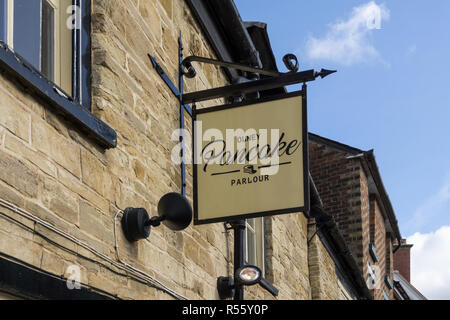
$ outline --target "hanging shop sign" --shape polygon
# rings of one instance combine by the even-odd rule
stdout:
[[[194,225],[231,221],[271,215],[309,211],[309,186],[307,138],[306,92],[300,91],[253,102],[198,109],[193,109],[194,207]]]

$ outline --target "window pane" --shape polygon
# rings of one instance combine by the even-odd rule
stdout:
[[[256,265],[264,272],[264,218],[258,218],[260,219],[255,219],[255,229],[256,247],[256,261],[257,261]]]
[[[80,77],[81,77],[79,82],[80,86],[79,91],[81,96],[80,97],[83,106],[85,106],[90,110],[91,101],[90,103],[91,96],[90,92],[91,74],[90,70],[91,66],[91,43],[90,39],[91,35],[91,25],[90,20],[91,4],[91,0],[83,0],[80,1],[83,20],[82,23],[82,28],[80,29],[81,39],[80,43],[81,55],[81,64]]]
[[[7,0],[0,0],[0,41],[7,43]]]
[[[255,236],[253,232],[249,231],[247,233],[247,252],[248,254],[247,259],[247,263],[251,265],[256,265],[256,261],[255,242]]]
[[[14,0],[14,50],[24,58],[37,69],[40,70],[41,62],[40,50],[41,46],[41,0]]]
[[[42,34],[41,45],[42,49],[41,56],[41,72],[50,80],[54,81],[54,8],[45,0],[42,3]]]
[[[67,13],[68,9],[72,6],[72,0],[59,0],[59,37],[58,41],[59,59],[60,64],[57,69],[57,72],[59,67],[60,81],[58,84],[62,89],[70,95],[73,95],[72,85],[73,69],[73,55],[74,51],[73,46],[73,30],[70,28],[68,28],[67,21],[71,21],[71,17],[74,12]]]

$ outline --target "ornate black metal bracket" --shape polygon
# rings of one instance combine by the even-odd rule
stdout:
[[[180,97],[180,93],[178,89],[173,83],[168,76],[161,66],[157,63],[156,58],[152,56],[149,53],[149,57],[153,66],[164,82],[174,95],[178,98]],[[188,113],[192,116],[192,110],[190,106],[188,105],[183,105],[183,106]]]
[[[181,61],[181,74],[189,78],[195,77],[197,73],[191,62],[197,62],[211,64],[235,69],[252,73],[265,75],[271,77],[266,79],[250,81],[218,88],[210,89],[186,94],[182,94],[182,103],[186,104],[230,96],[238,96],[242,94],[271,89],[285,86],[297,83],[305,83],[310,81],[314,81],[317,77],[323,78],[338,71],[322,69],[319,73],[313,70],[298,72],[299,65],[297,57],[291,53],[284,56],[283,61],[290,72],[285,73],[281,73],[274,71],[265,70],[241,64],[228,62],[202,57],[194,56],[190,56]]]
[[[272,89],[294,84],[299,83],[304,83],[316,80],[317,76],[323,78],[337,71],[323,69],[319,72],[317,72],[312,69],[310,70],[293,73],[288,73],[275,77],[252,81],[216,88],[186,94],[182,95],[182,100],[184,104],[208,100],[235,95],[236,96],[241,94]]]
[[[203,57],[195,56],[189,56],[184,59],[181,64],[183,69],[182,68],[183,75],[189,78],[195,77],[197,73],[195,69],[192,65],[192,62],[198,62],[211,64],[243,71],[275,77],[285,74],[280,72],[261,69],[242,64],[236,63],[217,60]],[[293,54],[286,54],[283,58],[283,62],[290,71],[289,73],[294,73],[298,71],[299,67],[299,63],[297,57]]]
[[[171,81],[169,77],[162,67],[158,64],[155,57],[148,55],[150,59],[153,66],[161,78],[174,95],[174,96],[178,98],[180,102],[180,138],[181,148],[180,152],[181,162],[181,194],[186,197],[186,174],[185,151],[186,150],[185,141],[184,131],[185,125],[185,120],[184,111],[187,111],[192,118],[192,109],[189,105],[182,103],[182,97],[184,90],[184,86],[182,68],[181,64],[183,60],[183,46],[182,44],[181,31],[178,39],[179,47],[179,87],[177,88],[175,84]]]

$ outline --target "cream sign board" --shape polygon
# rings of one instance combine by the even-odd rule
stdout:
[[[221,106],[194,110],[193,136],[194,174],[194,224],[202,224],[238,220],[263,216],[304,211],[309,209],[309,183],[307,151],[306,99],[302,92],[295,92],[250,103]]]

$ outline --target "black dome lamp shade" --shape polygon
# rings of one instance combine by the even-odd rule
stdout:
[[[179,231],[183,230],[189,226],[192,220],[193,215],[191,205],[185,197],[178,193],[169,193],[161,198],[158,204],[158,213],[160,217],[164,217],[163,224],[170,229],[175,231]]]
[[[147,212],[144,208],[129,208],[125,209],[121,222],[123,231],[128,241],[135,242],[149,237],[151,226],[156,227],[162,223],[171,230],[178,231],[183,230],[189,226],[192,220],[192,208],[185,197],[178,193],[169,193],[161,198],[158,204],[158,216],[150,218]]]

